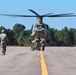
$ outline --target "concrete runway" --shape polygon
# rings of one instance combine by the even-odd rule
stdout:
[[[43,59],[41,64],[41,60],[42,58],[40,53],[41,51],[36,50],[34,51],[31,50],[30,47],[7,47],[7,50],[6,55],[2,55],[1,50],[0,51],[0,75],[42,75],[42,70],[43,68],[44,69],[44,65],[41,69],[42,64],[44,64]],[[45,51],[42,52],[43,56],[45,63],[46,68],[48,73],[44,75],[76,75],[76,47],[47,47],[46,46]]]

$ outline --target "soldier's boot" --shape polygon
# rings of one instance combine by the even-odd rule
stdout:
[[[4,52],[3,55],[6,55]]]
[[[3,55],[7,55],[4,53],[6,52],[6,48],[4,46],[2,51]]]
[[[3,55],[6,55],[4,51],[2,51]]]
[[[43,52],[45,49],[45,45],[43,44],[41,46]]]
[[[36,49],[40,51],[42,49],[39,47]]]

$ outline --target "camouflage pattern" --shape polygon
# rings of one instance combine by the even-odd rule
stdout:
[[[32,42],[31,46],[32,50],[36,50],[34,49],[39,50],[40,50],[40,40],[38,39],[34,39]]]
[[[43,23],[42,21],[42,17],[37,17],[37,23],[32,25],[31,30],[32,28],[32,32],[31,36],[32,40],[32,44],[31,47],[33,47],[34,49],[34,47],[38,49],[41,49],[41,46],[43,51],[45,47],[45,40],[48,39],[49,35],[48,34],[48,25]]]
[[[4,33],[6,31],[2,30],[2,34],[0,34],[0,39],[1,43],[2,53],[5,55],[7,43],[8,41],[7,35]]]
[[[39,24],[33,24],[31,28],[32,28],[32,32],[31,36],[34,40],[35,36],[41,37],[39,38],[47,39],[48,37],[48,29],[47,31],[48,27],[47,29],[48,25],[47,24],[43,24],[37,25]]]
[[[42,38],[35,38],[32,42],[31,46],[32,50],[36,50],[34,49],[39,50],[44,50],[45,48],[45,40]]]

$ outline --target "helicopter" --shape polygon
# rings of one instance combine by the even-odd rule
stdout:
[[[32,32],[31,36],[30,34],[31,40],[31,49],[33,50],[37,49],[38,50],[45,50],[45,47],[46,43],[45,43],[47,39],[48,41],[50,36],[49,35],[48,29],[49,27],[47,24],[43,23],[43,18],[46,17],[50,17],[48,18],[55,17],[72,17],[76,16],[76,15],[73,14],[75,13],[71,13],[57,14],[49,13],[42,15],[38,14],[38,13],[31,9],[28,10],[30,11],[34,14],[36,15],[21,15],[7,14],[0,14],[0,15],[7,16],[21,17],[36,17],[37,18],[37,22],[31,26]]]

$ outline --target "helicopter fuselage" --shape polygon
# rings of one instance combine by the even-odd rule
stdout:
[[[45,40],[47,39],[48,35],[48,25],[43,23],[39,24],[35,23],[37,24],[33,24],[32,27],[32,34],[31,35],[32,39],[32,43],[31,48],[36,49],[36,48],[40,50],[41,47],[43,51],[45,47]]]
[[[47,28],[48,30],[47,26],[49,25],[43,23],[41,24],[36,24],[38,23],[32,25],[32,34],[31,35],[34,39],[36,37],[46,39],[48,33]]]

